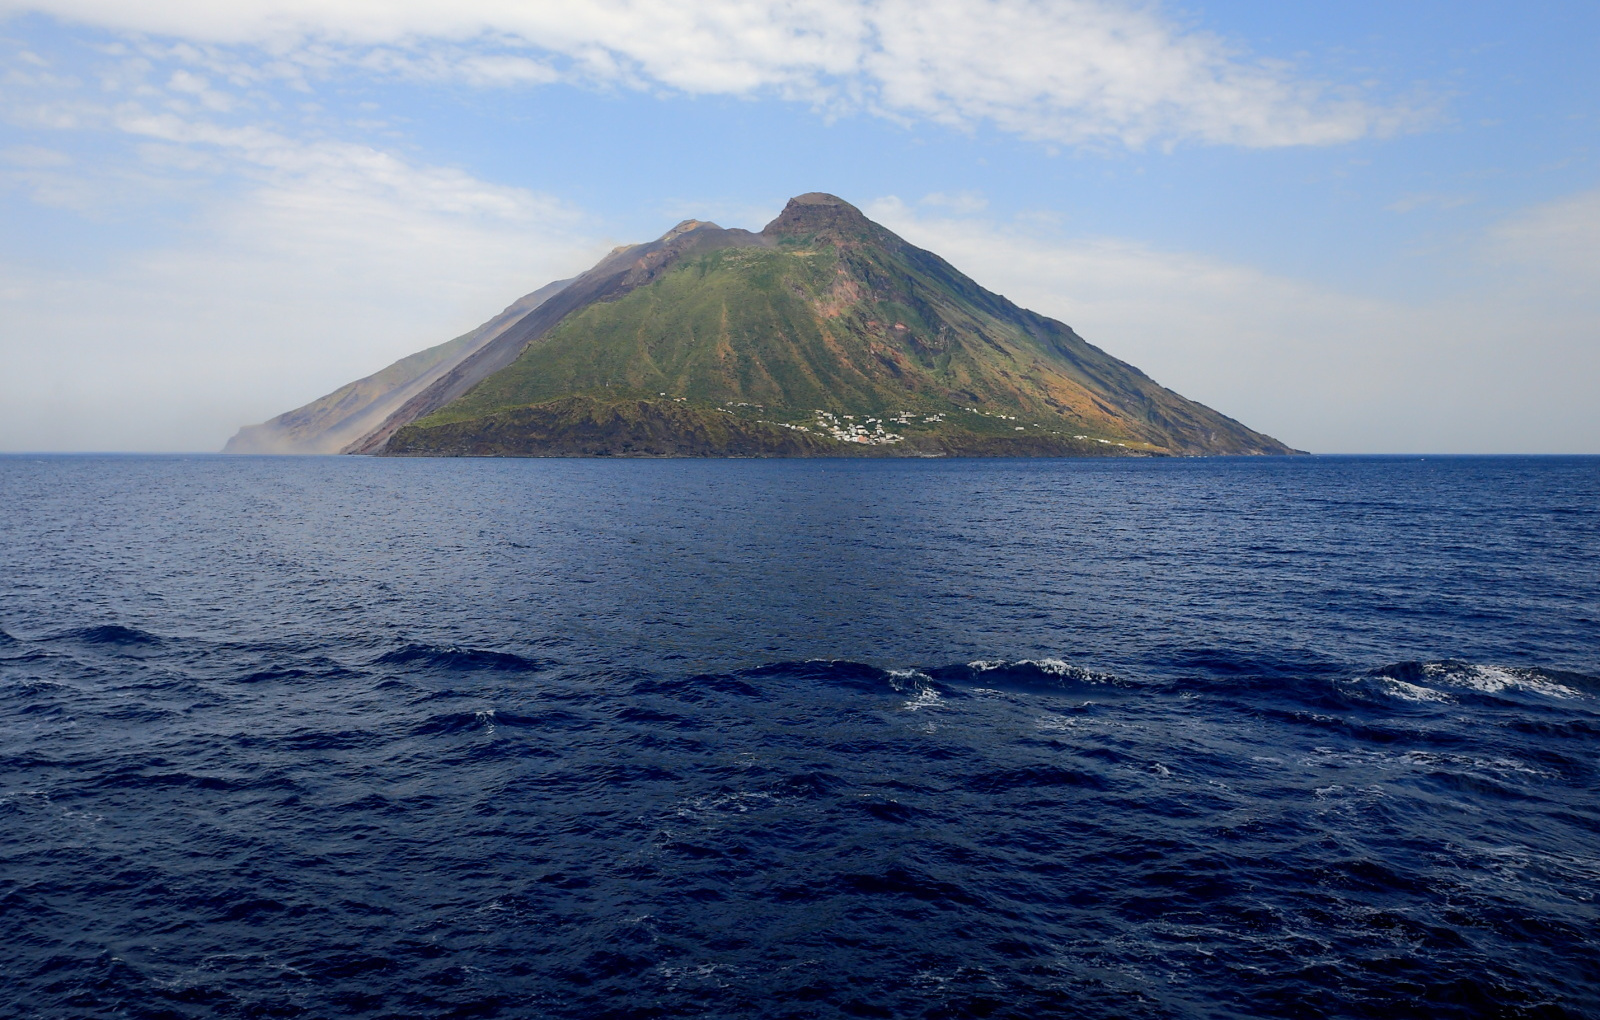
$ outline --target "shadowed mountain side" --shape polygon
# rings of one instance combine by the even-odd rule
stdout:
[[[847,441],[773,422],[751,420],[721,408],[683,405],[675,402],[571,396],[459,422],[399,430],[383,452],[390,456],[686,457],[987,456],[1049,456],[1132,455],[1132,451],[1066,437],[1035,435],[924,435],[894,446]]]
[[[257,425],[243,426],[221,451],[232,454],[336,454],[375,429],[408,400],[467,359],[572,281],[556,281],[517,300],[494,318],[466,334],[397,361],[377,373],[348,384],[312,402]]]
[[[909,244],[835,197],[813,193],[794,199],[753,244],[745,233],[734,246],[713,235],[697,245],[655,246],[654,261],[609,284],[608,296],[576,307],[502,369],[400,432],[385,450],[375,441],[362,448],[389,453],[479,451],[491,446],[526,453],[561,447],[551,435],[519,444],[508,439],[509,412],[581,394],[606,404],[622,399],[720,409],[823,438],[839,453],[856,454],[855,446],[881,447],[884,455],[1008,449],[1147,454],[1292,453],[1288,447],[1171,391],[1078,337],[1070,328],[987,291],[935,255]],[[488,445],[471,440],[474,419],[497,436]],[[579,286],[603,264],[547,307],[581,301]],[[678,420],[663,406],[652,421]],[[541,412],[526,420],[555,427]]]

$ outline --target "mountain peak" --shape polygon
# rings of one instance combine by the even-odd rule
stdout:
[[[811,192],[790,198],[788,205],[792,206],[797,205],[803,206],[812,205],[841,207],[853,211],[859,212],[854,206],[838,197],[827,193],[819,192]]]
[[[858,208],[839,198],[828,193],[812,192],[791,198],[782,212],[761,231],[767,237],[813,235],[825,232],[858,234],[875,226]]]
[[[715,222],[697,220],[691,218],[681,222],[663,235],[658,241],[664,242],[672,240],[687,233],[704,228],[709,228],[715,230],[722,230]]]

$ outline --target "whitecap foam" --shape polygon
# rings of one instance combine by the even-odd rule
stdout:
[[[725,963],[704,963],[681,965],[676,966],[663,963],[654,968],[655,972],[665,983],[668,990],[675,990],[685,983],[693,983],[700,986],[709,985],[716,988],[730,988],[730,982],[722,978],[720,974],[734,972],[735,968]]]
[[[1560,699],[1574,699],[1582,696],[1578,690],[1548,679],[1529,669],[1445,662],[1423,664],[1422,671],[1429,679],[1445,684],[1493,694],[1509,690],[1525,691]]]
[[[1443,687],[1475,691],[1487,694],[1499,694],[1509,691],[1526,692],[1557,699],[1575,699],[1585,696],[1578,689],[1553,680],[1534,669],[1473,664],[1453,661],[1424,663],[1404,663],[1388,666],[1365,677],[1345,682],[1365,688],[1383,696],[1414,703],[1456,703],[1458,698]]]
[[[1036,725],[1039,730],[1047,732],[1061,732],[1075,729],[1080,725],[1078,720],[1069,717],[1051,714],[1046,714],[1036,719]]]
[[[967,663],[967,667],[980,674],[998,670],[1020,668],[1032,668],[1042,674],[1055,677],[1093,683],[1111,683],[1116,678],[1111,674],[1092,671],[1057,658],[1005,660],[974,660]]]
[[[1032,664],[1043,672],[1061,676],[1065,676],[1077,672],[1085,672],[1072,666],[1063,660],[1051,658],[1052,659],[1028,660],[1023,660],[1023,664]]]
[[[1383,693],[1395,698],[1416,703],[1453,703],[1457,700],[1447,693],[1423,686],[1385,676],[1374,678]]]
[[[1429,767],[1453,766],[1458,768],[1503,774],[1517,773],[1547,780],[1561,778],[1558,772],[1538,767],[1515,758],[1503,757],[1488,758],[1454,753],[1415,750],[1408,752],[1403,756],[1406,761]]]
[[[764,791],[733,791],[687,798],[679,802],[673,812],[677,817],[696,818],[710,813],[731,814],[744,814],[756,809],[768,806],[775,799],[772,793]]]
[[[1547,780],[1559,778],[1559,774],[1511,757],[1488,757],[1447,751],[1414,750],[1399,752],[1363,748],[1340,749],[1320,747],[1300,762],[1303,767],[1343,769],[1348,768],[1374,769],[1385,772],[1434,771],[1449,771],[1471,773],[1491,773],[1504,777],[1514,773]]]

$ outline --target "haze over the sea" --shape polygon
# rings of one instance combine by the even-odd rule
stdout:
[[[215,450],[233,433],[481,323],[523,292],[585,269],[613,245],[650,239],[687,216],[758,230],[794,193],[831,191],[996,291],[1052,317],[1171,388],[1301,449],[1323,452],[1600,452],[1600,134],[1600,9],[1590,2],[1291,5],[1231,1],[1155,5],[1104,0],[669,2],[374,4],[347,0],[0,1],[0,451]]]

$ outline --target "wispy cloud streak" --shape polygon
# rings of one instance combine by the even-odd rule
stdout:
[[[1285,64],[1256,59],[1215,35],[1183,27],[1150,5],[1102,0],[580,0],[568,4],[465,0],[449,4],[368,0],[173,0],[157,4],[130,4],[115,0],[0,0],[0,14],[34,12],[142,37],[185,41],[197,63],[229,64],[237,82],[265,74],[304,79],[350,67],[428,80],[453,80],[476,86],[525,86],[559,81],[690,94],[777,95],[833,111],[861,110],[903,121],[924,120],[966,128],[986,124],[1042,143],[1138,147],[1186,142],[1261,147],[1333,144],[1402,129],[1422,117],[1417,110],[1379,103],[1300,76]]]

